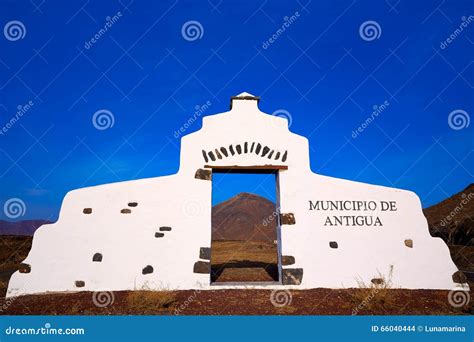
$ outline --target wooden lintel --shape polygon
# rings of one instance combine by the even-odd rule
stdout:
[[[244,171],[248,170],[249,171],[258,170],[271,171],[284,170],[288,170],[288,166],[284,165],[263,165],[243,166],[231,165],[227,166],[217,165],[205,165],[204,168],[210,168],[217,171],[220,170],[239,170]]]

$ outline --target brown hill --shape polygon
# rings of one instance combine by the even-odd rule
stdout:
[[[243,241],[252,240],[261,240],[272,241],[277,239],[276,230],[275,204],[263,197],[253,194],[243,192],[213,207],[212,212],[212,234],[213,240],[239,240]]]
[[[42,225],[52,223],[47,220],[36,219],[38,220],[26,220],[14,222],[5,221],[0,219],[0,235],[21,235],[32,236],[36,230],[38,228]]]
[[[424,213],[427,218],[431,235],[442,238],[447,244],[450,250],[451,256],[455,264],[465,275],[470,284],[471,288],[474,288],[474,189],[474,184],[471,184],[462,191],[428,208],[424,209]]]
[[[423,210],[428,221],[431,234],[436,237],[440,237],[449,245],[454,245],[473,246],[474,230],[474,184],[471,184],[462,191],[444,200],[439,203]]]

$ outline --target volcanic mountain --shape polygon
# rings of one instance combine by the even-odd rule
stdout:
[[[275,203],[263,197],[253,194],[243,192],[227,200],[216,205],[212,209],[212,240],[239,240],[243,241],[252,240],[261,240],[272,241],[277,239],[276,230],[276,214]]]
[[[428,221],[431,235],[433,236],[440,237],[449,245],[474,246],[474,184],[471,184],[460,192],[444,200],[439,203],[423,210]]]
[[[52,223],[47,220],[36,219],[38,220],[26,220],[15,222],[11,222],[3,220],[0,220],[0,235],[21,235],[32,236],[36,230],[38,228],[42,225]]]
[[[447,244],[450,250],[451,256],[454,262],[457,266],[465,275],[470,284],[471,288],[474,288],[474,184],[471,184],[462,191],[428,208],[424,209],[424,213],[427,218],[431,235],[442,238]]]

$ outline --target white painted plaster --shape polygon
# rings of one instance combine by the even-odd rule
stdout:
[[[413,192],[328,177],[315,174],[310,170],[308,140],[289,131],[286,119],[259,112],[256,100],[233,99],[232,111],[204,117],[202,130],[183,136],[179,172],[175,175],[109,184],[75,190],[68,193],[64,199],[58,222],[40,227],[35,233],[31,251],[24,262],[31,266],[31,273],[14,273],[9,284],[7,296],[64,291],[132,290],[143,289],[215,289],[208,274],[193,274],[193,265],[199,258],[200,247],[210,247],[211,233],[211,202],[212,182],[194,178],[196,170],[206,165],[225,166],[286,165],[288,170],[279,171],[279,184],[281,212],[295,214],[296,225],[281,225],[281,254],[295,256],[296,264],[283,268],[302,268],[304,272],[301,285],[250,285],[242,286],[220,285],[216,288],[288,288],[305,289],[321,287],[336,288],[358,287],[357,279],[368,283],[380,273],[386,276],[393,266],[393,287],[417,289],[450,289],[456,287],[452,280],[452,274],[457,271],[445,243],[439,238],[431,238],[418,196]],[[383,223],[383,227],[324,227],[325,216],[342,214],[323,211],[309,210],[309,200],[353,200],[396,201],[397,212],[376,212]],[[252,153],[244,153],[206,162],[201,151],[213,151],[217,148],[240,144],[244,150],[244,142],[255,142],[274,150],[272,160]],[[154,237],[160,226],[169,226],[173,229],[161,238]],[[150,264],[155,272],[143,276],[142,269]],[[103,255],[102,262],[92,262],[95,252]],[[413,239],[413,249],[405,246],[404,239]],[[74,283],[78,280],[86,282],[84,287],[78,289]],[[329,248],[330,240],[338,243],[338,249]],[[83,214],[83,208],[92,208],[92,214]],[[127,207],[128,202],[138,202],[138,207]],[[123,208],[132,209],[130,214],[121,214]],[[283,163],[281,156],[287,150],[287,160]],[[279,160],[274,160],[277,152],[281,152]],[[361,214],[355,211],[343,214]]]

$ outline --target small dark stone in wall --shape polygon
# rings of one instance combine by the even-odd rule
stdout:
[[[262,147],[260,143],[258,143],[256,147],[255,153],[258,155],[259,154]]]
[[[407,247],[409,248],[413,248],[413,240],[411,239],[406,239],[404,242]]]
[[[161,231],[171,231],[172,229],[171,227],[167,226],[163,226],[158,229]]]
[[[283,269],[282,272],[282,284],[285,285],[300,285],[302,281],[303,275],[303,269],[299,268],[297,269]]]
[[[277,152],[275,158],[275,160],[278,160],[280,157],[280,152]]]
[[[242,149],[240,144],[236,146],[236,150],[238,154],[241,154],[242,153]]]
[[[371,279],[371,282],[376,285],[380,285],[384,284],[384,280],[381,278],[375,278]]]
[[[142,274],[145,274],[143,275],[148,274],[154,273],[153,272],[153,267],[151,265],[147,265],[144,269],[143,267]]]
[[[131,213],[131,209],[125,208],[126,209],[122,209],[121,212],[123,214],[130,214]]]
[[[280,221],[281,225],[294,225],[296,222],[295,217],[293,213],[281,213],[280,216]]]
[[[156,232],[155,234],[155,238],[160,238],[164,237],[164,233]]]
[[[211,256],[211,248],[205,247],[201,247],[200,249],[199,258],[202,259],[206,260],[210,260]]]
[[[282,256],[282,265],[284,266],[293,265],[295,262],[295,257],[293,256]]]
[[[285,162],[287,159],[287,154],[288,154],[286,150],[282,157],[282,162]]]
[[[253,153],[254,148],[255,144],[255,142],[252,142],[251,148],[250,149],[250,153]]]
[[[75,286],[78,287],[83,287],[85,286],[85,282],[80,280],[76,281],[75,282]]]
[[[212,171],[210,170],[202,169],[198,169],[195,174],[195,178],[197,179],[206,180],[212,180]]]
[[[84,214],[91,214],[92,212],[92,208],[84,208],[83,211]]]
[[[203,157],[206,163],[210,160],[208,159],[206,151],[202,150]]]
[[[93,256],[93,262],[101,262],[102,260],[102,254],[100,253],[95,253]]]
[[[136,202],[129,202],[128,205],[130,207],[137,207],[138,205],[138,203]]]
[[[453,282],[462,284],[463,283],[467,283],[467,279],[466,275],[462,272],[460,271],[456,271],[452,276]]]
[[[210,158],[212,161],[216,161],[216,159],[212,151],[211,150],[208,154]]]
[[[210,274],[211,270],[211,266],[209,262],[200,261],[196,261],[198,262],[195,262],[193,270],[194,273],[205,274]]]
[[[274,150],[272,150],[268,156],[268,159],[271,159],[274,153]]]
[[[263,149],[262,153],[262,157],[264,157],[270,150],[266,145]]]
[[[335,241],[330,241],[329,244],[330,248],[336,249],[337,247],[338,249],[338,243]]]
[[[215,152],[218,159],[222,159],[222,155],[221,154],[218,150],[219,149],[215,149]]]
[[[31,269],[31,266],[30,265],[25,263],[21,263],[19,267],[19,272],[22,273],[30,273]]]
[[[248,151],[248,142],[245,142],[244,145],[244,153],[247,153]]]
[[[220,149],[222,153],[223,153],[225,157],[228,157],[228,153],[226,149],[223,147],[220,148]]]

